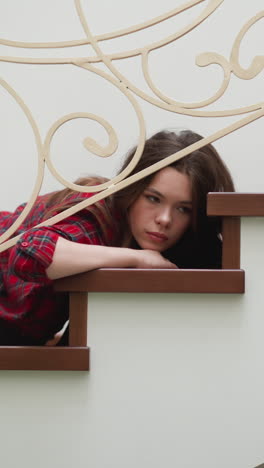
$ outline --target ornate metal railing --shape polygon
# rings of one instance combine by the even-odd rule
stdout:
[[[195,150],[215,141],[264,115],[264,102],[258,102],[249,106],[230,109],[210,110],[205,109],[209,104],[213,104],[222,97],[228,88],[232,74],[243,80],[251,80],[261,73],[264,67],[264,56],[256,56],[248,68],[244,68],[240,65],[239,56],[241,43],[250,28],[264,17],[264,9],[248,20],[237,35],[232,46],[229,59],[215,52],[206,52],[197,56],[196,64],[201,67],[209,66],[213,64],[219,65],[223,72],[223,80],[218,90],[210,97],[202,101],[190,103],[179,102],[166,95],[158,89],[150,75],[149,66],[149,57],[152,52],[169,44],[185,35],[204,21],[217,10],[224,0],[192,0],[162,15],[140,24],[135,25],[128,28],[96,36],[92,34],[83,10],[81,0],[75,0],[75,8],[86,37],[78,40],[60,42],[40,43],[19,42],[6,39],[1,39],[0,44],[15,48],[38,49],[70,48],[88,44],[92,47],[95,55],[80,57],[52,58],[31,58],[11,56],[0,56],[1,61],[22,64],[70,64],[74,67],[78,67],[98,75],[115,87],[125,96],[133,108],[138,120],[139,130],[139,136],[137,149],[131,162],[121,173],[107,182],[100,185],[86,187],[75,184],[65,179],[56,169],[52,162],[50,155],[50,148],[52,139],[58,129],[68,121],[78,118],[90,119],[99,123],[105,129],[108,134],[109,141],[107,146],[103,147],[92,138],[85,138],[84,143],[85,148],[94,154],[101,157],[108,157],[116,152],[118,141],[117,134],[109,122],[94,114],[81,112],[64,115],[51,126],[44,140],[41,138],[39,128],[28,107],[12,86],[1,78],[1,84],[14,99],[24,113],[30,124],[36,141],[38,156],[38,171],[34,187],[29,200],[24,209],[16,221],[0,238],[0,252],[16,243],[17,237],[8,240],[25,219],[32,207],[40,191],[46,164],[53,176],[65,186],[80,192],[95,192],[93,196],[49,219],[45,224],[53,224],[101,199],[158,170],[185,156]],[[239,116],[237,121],[220,129],[216,132],[181,151],[132,176],[129,175],[141,156],[144,147],[146,130],[142,110],[135,96],[138,96],[154,106],[178,114],[199,117],[216,117]],[[200,14],[186,26],[165,38],[140,48],[108,54],[104,53],[100,46],[101,42],[134,33],[162,22],[179,14],[205,1],[206,5]],[[114,66],[114,61],[136,56],[141,56],[143,74],[146,82],[151,92],[148,93],[137,87],[122,73]],[[96,66],[100,63],[104,63],[107,72]]]

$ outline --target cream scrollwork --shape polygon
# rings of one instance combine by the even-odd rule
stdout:
[[[104,147],[90,136],[86,137],[83,142],[85,148],[93,154],[103,158],[112,156],[117,150],[118,140],[116,132],[110,123],[102,117],[88,112],[76,112],[65,115],[53,123],[42,143],[39,130],[29,109],[15,90],[2,79],[0,83],[16,101],[29,121],[35,138],[38,155],[38,173],[34,188],[29,201],[16,222],[0,238],[0,252],[14,244],[18,238],[7,240],[25,219],[33,205],[40,190],[43,178],[45,163],[53,176],[65,186],[80,192],[94,192],[93,196],[49,219],[45,224],[53,224],[105,197],[189,154],[190,152],[216,140],[264,116],[264,105],[262,101],[247,106],[229,109],[203,109],[207,106],[219,101],[228,88],[233,73],[239,79],[248,80],[253,79],[264,70],[264,56],[255,56],[247,70],[240,65],[239,56],[242,41],[250,28],[264,17],[264,11],[260,12],[244,24],[234,41],[229,59],[218,53],[212,51],[201,53],[196,57],[196,65],[200,67],[208,67],[216,64],[221,69],[223,76],[220,86],[215,93],[202,101],[189,103],[180,101],[168,96],[159,89],[152,78],[149,63],[149,58],[152,52],[164,48],[169,44],[180,39],[208,19],[220,6],[225,0],[190,0],[175,8],[149,20],[123,29],[98,35],[92,34],[82,6],[84,0],[74,0],[75,9],[86,37],[70,41],[52,42],[25,42],[2,39],[0,43],[5,46],[29,49],[39,49],[70,48],[89,44],[92,48],[95,55],[88,56],[36,58],[9,56],[0,57],[0,61],[28,64],[68,64],[99,76],[117,89],[126,99],[132,107],[138,124],[138,144],[133,158],[122,172],[107,182],[100,185],[84,187],[67,180],[58,172],[51,158],[51,150],[52,140],[58,129],[66,123],[75,119],[88,119],[96,122],[103,127],[108,136],[108,144]],[[242,116],[238,121],[225,127],[206,138],[133,176],[130,175],[140,158],[144,148],[146,128],[142,109],[138,101],[138,97],[157,108],[181,115],[200,117],[213,117]],[[166,21],[204,2],[205,6],[190,23],[166,37],[151,44],[121,52],[105,53],[100,45],[105,41],[126,36]],[[127,59],[139,56],[144,77],[149,89],[145,91],[134,85],[131,79],[120,72],[114,64],[116,60]],[[106,71],[101,69],[98,64],[105,66]]]
[[[232,65],[232,70],[237,77],[242,79],[246,79],[248,80],[254,78],[263,71],[264,67],[264,55],[254,57],[252,62],[248,69],[244,69],[239,62],[239,58],[240,46],[243,39],[251,27],[259,21],[264,19],[264,10],[261,11],[247,22],[241,30],[238,35],[234,43],[231,54],[230,62]]]
[[[83,142],[84,147],[92,153],[100,157],[109,157],[117,150],[118,144],[118,139],[115,131],[111,125],[104,118],[88,113],[83,113],[79,112],[66,115],[54,123],[48,132],[44,144],[44,154],[45,160],[50,171],[57,180],[70,189],[85,193],[92,192],[98,192],[122,180],[136,165],[142,153],[145,138],[144,137],[144,125],[140,137],[141,143],[136,152],[128,167],[117,176],[105,183],[95,185],[83,186],[79,185],[67,180],[58,172],[53,163],[50,156],[50,148],[52,139],[57,130],[65,123],[75,119],[87,119],[95,121],[102,125],[108,134],[109,142],[107,146],[103,147],[90,137],[86,137]]]
[[[192,103],[185,103],[177,101],[167,96],[156,87],[150,76],[148,62],[149,54],[153,51],[166,46],[170,43],[179,39],[203,22],[219,7],[223,0],[211,0],[200,15],[188,25],[166,38],[147,46],[137,49],[116,54],[104,54],[100,48],[96,37],[93,37],[89,29],[82,10],[80,0],[75,0],[76,8],[89,42],[93,47],[96,53],[96,59],[87,56],[85,67],[96,60],[104,63],[115,76],[130,90],[135,94],[146,101],[155,106],[168,111],[184,115],[207,117],[223,117],[242,114],[259,110],[262,103],[258,103],[243,107],[223,110],[200,110],[200,108],[216,102],[226,91],[230,82],[231,75],[235,68],[236,61],[233,63],[218,53],[208,52],[198,55],[196,59],[196,65],[203,67],[215,64],[219,65],[223,72],[223,78],[221,86],[215,94],[204,101]],[[112,60],[134,57],[138,55],[142,57],[142,68],[145,79],[150,89],[160,99],[156,99],[137,87],[113,65]],[[262,17],[263,13],[262,11],[242,28],[233,46],[233,51],[237,51],[240,43],[245,33],[253,23]],[[263,62],[261,56],[254,59],[254,71],[258,64],[258,73],[261,71]],[[199,2],[190,2],[173,14],[176,15],[188,7],[193,6]],[[78,60],[78,64],[82,64],[86,61]]]
[[[217,92],[212,96],[206,100],[194,103],[185,103],[177,101],[162,93],[155,85],[151,77],[149,72],[148,61],[148,54],[142,54],[142,67],[145,79],[155,95],[159,97],[163,101],[177,109],[180,114],[183,109],[191,109],[204,107],[214,102],[220,98],[224,93],[229,85],[231,74],[231,67],[228,61],[224,57],[219,54],[213,53],[203,53],[196,57],[196,64],[201,67],[204,67],[213,64],[213,63],[219,65],[222,69],[224,74],[224,78],[221,86]]]
[[[189,103],[180,102],[164,95],[154,84],[148,69],[148,55],[153,51],[166,46],[170,43],[179,39],[203,22],[222,4],[224,0],[210,0],[202,12],[188,25],[168,37],[141,48],[114,54],[103,54],[98,42],[128,35],[152,26],[175,16],[186,10],[206,1],[204,0],[192,0],[164,14],[143,23],[114,32],[96,36],[91,34],[79,0],[75,0],[75,6],[83,28],[86,34],[86,39],[80,40],[51,43],[30,43],[2,40],[3,44],[29,48],[39,48],[70,47],[87,44],[91,45],[95,51],[95,55],[91,57],[75,57],[40,59],[13,57],[1,57],[2,60],[20,63],[73,64],[88,69],[87,65],[98,62],[103,62],[116,78],[135,94],[151,104],[165,110],[185,115],[207,117],[221,117],[241,114],[254,111],[260,108],[259,102],[250,106],[231,109],[213,110],[200,110],[200,108],[211,104],[220,98],[226,90],[230,81],[230,77],[232,72],[241,79],[252,79],[263,70],[263,56],[255,57],[248,70],[243,69],[239,64],[238,58],[241,41],[249,28],[263,17],[264,12],[262,11],[248,21],[238,34],[233,46],[230,61],[219,54],[211,52],[200,54],[196,59],[196,64],[203,67],[215,64],[219,65],[223,71],[223,81],[218,91],[212,96],[201,102]],[[138,56],[142,56],[142,68],[146,81],[153,92],[159,99],[154,98],[134,85],[129,79],[118,71],[112,62],[118,59],[123,59]]]
[[[81,112],[77,113],[74,113],[64,116],[54,123],[48,132],[44,144],[44,153],[46,162],[49,169],[56,179],[69,188],[77,191],[88,192],[102,190],[96,186],[87,187],[78,185],[64,179],[57,170],[54,165],[50,156],[50,149],[53,136],[61,126],[67,122],[76,119],[87,119],[98,122],[107,132],[109,141],[108,145],[104,147],[98,143],[91,137],[86,137],[83,142],[84,147],[93,154],[103,158],[111,156],[117,149],[118,145],[118,141],[116,133],[112,126],[103,118],[93,114]]]

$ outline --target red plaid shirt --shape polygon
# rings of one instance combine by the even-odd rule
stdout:
[[[95,217],[86,209],[75,214],[52,226],[37,228],[33,227],[42,221],[45,208],[46,196],[40,196],[26,219],[15,235],[23,233],[16,245],[0,254],[0,345],[28,345],[43,344],[57,332],[63,325],[68,317],[67,297],[63,294],[55,293],[51,282],[46,275],[46,268],[51,264],[57,240],[59,236],[78,243],[101,245],[111,244],[113,234],[109,228],[107,243],[104,239],[101,227]],[[25,204],[17,208],[14,213],[6,212],[0,212],[0,234],[6,231],[9,226],[15,221],[23,209]],[[75,193],[72,198],[85,199],[93,194]]]

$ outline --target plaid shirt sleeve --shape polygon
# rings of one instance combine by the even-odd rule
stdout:
[[[46,274],[46,270],[52,261],[58,237],[63,237],[71,241],[86,244],[105,245],[106,243],[103,237],[102,231],[98,222],[94,216],[86,210],[82,211],[52,226],[30,229],[24,233],[10,252],[9,261],[9,268],[14,274],[25,281],[36,282],[47,284],[51,283]]]

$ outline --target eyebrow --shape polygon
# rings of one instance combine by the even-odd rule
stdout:
[[[146,190],[151,192],[163,198],[164,198],[164,195],[155,189],[153,188],[148,187],[150,188],[146,188]],[[192,201],[188,200],[181,200],[180,203],[190,205],[192,205]]]

